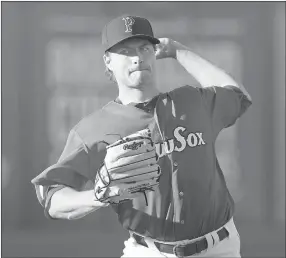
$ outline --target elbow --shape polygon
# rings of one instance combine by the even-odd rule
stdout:
[[[248,92],[246,96],[247,98],[251,103],[252,105],[252,98]]]
[[[59,219],[58,212],[54,210],[50,209],[47,211],[46,212],[46,217],[48,217],[50,219]]]
[[[75,213],[70,211],[68,212],[64,212],[60,210],[53,209],[49,209],[49,210],[44,213],[46,213],[46,217],[53,220],[71,220],[81,218],[79,217],[72,216],[75,215],[72,213]]]
[[[250,95],[243,85],[241,84],[232,84],[228,85],[225,86],[232,86],[238,88],[248,100],[251,104],[252,103],[252,99]]]
[[[45,216],[51,219],[65,219],[65,211],[63,203],[61,191],[54,192],[51,196],[49,200],[47,200],[45,208]]]
[[[249,93],[244,89],[243,91],[242,89],[242,91],[244,95],[250,103],[251,105],[252,103],[252,99]]]
[[[46,210],[46,212],[48,216],[49,217],[53,219],[55,219],[59,218],[59,214],[60,212],[58,210],[51,207],[50,208]]]
[[[239,84],[239,87],[240,89],[250,102],[252,103],[252,99],[250,95],[244,86],[245,85]]]
[[[68,219],[67,215],[68,214],[64,213],[58,209],[57,209],[53,207],[48,208],[50,209],[45,209],[45,216],[49,219]]]

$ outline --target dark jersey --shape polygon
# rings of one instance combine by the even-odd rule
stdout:
[[[196,238],[216,229],[224,224],[233,216],[234,208],[234,202],[228,190],[215,153],[215,140],[221,130],[234,124],[251,103],[236,86],[197,88],[184,86],[167,93],[161,94],[152,100],[148,105],[137,104],[123,105],[112,101],[100,110],[84,119],[72,130],[64,151],[58,163],[44,171],[33,181],[35,185],[43,185],[62,184],[80,189],[87,180],[93,180],[104,159],[106,145],[118,139],[118,135],[122,137],[139,130],[147,127],[151,129],[162,172],[158,190],[147,194],[148,206],[146,206],[143,196],[121,204],[112,206],[124,228],[155,239],[165,241],[173,241]],[[52,170],[56,167],[61,169]]]

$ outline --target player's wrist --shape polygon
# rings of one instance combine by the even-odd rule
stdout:
[[[81,192],[80,196],[80,200],[79,200],[83,206],[88,207],[92,207],[96,208],[96,207],[100,208],[101,207],[108,206],[108,204],[107,203],[103,203],[97,200],[96,196],[95,198],[94,190],[89,190]]]
[[[173,39],[171,44],[172,46],[171,57],[175,59],[177,59],[178,52],[181,50],[185,50],[188,48],[179,42],[174,40]]]
[[[178,56],[181,51],[189,50],[189,51],[191,50],[179,42],[177,41],[173,41],[172,43],[173,47],[172,56],[174,59],[178,60]]]
[[[168,53],[168,57],[171,58],[176,59],[176,52],[178,45],[176,41],[171,39],[169,39]]]

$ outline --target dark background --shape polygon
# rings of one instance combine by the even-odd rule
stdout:
[[[105,77],[100,40],[102,27],[111,19],[124,13],[136,14],[151,20],[156,37],[169,37],[191,47],[198,53],[223,68],[244,84],[252,96],[253,105],[237,124],[220,135],[216,148],[230,189],[236,201],[236,211],[235,220],[241,236],[242,255],[246,257],[285,257],[285,144],[285,2],[88,2],[2,2],[2,167],[1,171],[2,185],[2,257],[75,257],[118,256],[122,254],[123,243],[129,235],[122,229],[111,209],[105,208],[80,220],[71,222],[46,219],[30,182],[33,177],[57,160],[64,146],[68,131],[80,118],[105,104],[116,96],[117,88]],[[158,87],[164,92],[186,83],[191,84],[197,83],[173,60],[159,60],[158,65]]]

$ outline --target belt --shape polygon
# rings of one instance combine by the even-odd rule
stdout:
[[[154,241],[155,246],[157,247],[159,251],[165,253],[174,254],[178,257],[190,256],[201,252],[207,249],[208,245],[207,240],[206,238],[202,238],[202,239],[192,243],[181,245],[169,244],[161,243]],[[226,238],[229,234],[229,233],[224,227],[222,228],[216,232],[219,236],[219,240],[221,241]],[[143,245],[143,246],[148,247],[147,243],[145,242],[144,237],[138,235],[134,233],[133,232],[133,236],[137,243]]]

